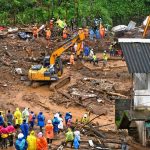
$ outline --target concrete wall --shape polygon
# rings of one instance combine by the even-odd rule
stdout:
[[[138,76],[139,80],[140,81],[136,80],[138,82],[134,82],[134,106],[135,108],[140,107],[150,107],[150,74],[147,74],[146,76],[146,73],[144,78],[144,75],[141,74],[141,77],[138,73],[138,75],[135,74],[135,78],[137,78]],[[137,90],[142,88],[143,86],[143,90]],[[143,83],[142,81],[143,79]],[[147,86],[147,90],[146,88]]]
[[[145,122],[143,121],[136,121],[136,124],[138,129],[139,139],[142,145],[145,146],[146,146],[146,133]]]

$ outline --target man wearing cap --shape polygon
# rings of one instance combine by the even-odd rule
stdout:
[[[38,133],[37,144],[37,149],[35,150],[48,150],[48,146],[46,138],[44,137],[42,132],[40,132]]]
[[[27,136],[28,150],[36,150],[37,142],[37,138],[35,136],[35,132],[33,131],[31,131],[30,135]]]
[[[49,146],[51,142],[52,144],[52,140],[54,136],[53,129],[52,121],[50,119],[49,121],[48,119],[47,124],[45,127],[46,136],[48,144]]]
[[[70,64],[73,65],[75,64],[74,57],[74,55],[73,52],[70,56]]]
[[[27,150],[28,145],[25,138],[24,139],[24,135],[21,133],[18,134],[18,140],[17,138],[15,146],[16,150]]]

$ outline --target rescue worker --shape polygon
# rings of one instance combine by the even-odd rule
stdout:
[[[90,51],[89,57],[90,63],[92,62],[94,53],[92,48]]]
[[[74,49],[75,54],[77,51],[78,44],[76,43],[75,42]]]
[[[67,125],[68,120],[71,119],[72,119],[72,115],[71,112],[67,112],[65,116],[65,124]]]
[[[62,114],[59,113],[59,117],[58,118],[60,122],[58,126],[59,130],[59,132],[63,131],[63,121]]]
[[[6,113],[7,123],[11,123],[12,125],[13,121],[13,115],[10,111],[9,109],[7,115]]]
[[[49,145],[49,147],[52,142],[52,140],[54,137],[53,127],[52,122],[53,121],[49,120],[48,119],[47,124],[45,127],[45,131],[48,145]]]
[[[94,66],[96,62],[98,65],[98,60],[96,54],[94,52],[93,59],[93,64]]]
[[[79,149],[80,143],[80,131],[76,130],[75,132],[74,130],[74,134],[75,138],[74,136],[74,140],[73,144],[75,149]]]
[[[84,57],[85,57],[89,56],[90,52],[90,50],[88,46],[86,45],[84,48]]]
[[[108,57],[106,51],[106,49],[103,53],[103,66],[105,67],[107,64]]]
[[[26,122],[26,120],[23,120],[23,122],[20,126],[20,128],[23,134],[25,139],[27,138],[29,130],[29,126]]]
[[[105,29],[101,23],[99,28],[100,36],[102,38],[106,37],[105,36]]]
[[[73,147],[74,135],[71,129],[69,127],[68,130],[66,134],[65,145],[66,147],[67,143],[71,143],[71,149]]]
[[[22,112],[22,117],[24,121],[25,119],[27,124],[28,123],[29,115],[29,113],[28,108],[25,108]]]
[[[53,29],[53,27],[54,21],[55,20],[51,19],[49,25],[51,32]]]
[[[85,124],[89,122],[89,117],[87,113],[85,113],[81,119],[81,123]]]
[[[88,38],[89,34],[89,30],[87,26],[84,30],[85,39],[86,38]]]
[[[20,108],[16,108],[16,110],[14,114],[15,122],[16,127],[19,127],[22,123],[22,115],[20,110],[18,109]]]
[[[39,128],[40,126],[40,130],[42,133],[42,129],[45,125],[45,118],[42,112],[40,112],[37,117],[38,123]]]
[[[94,40],[94,34],[95,34],[92,28],[91,27],[89,34],[90,32],[90,40]]]
[[[6,127],[9,134],[8,133],[8,138],[10,148],[12,145],[13,147],[13,140],[15,131],[16,131],[14,127],[11,123],[12,122],[8,122],[8,126]]]
[[[29,115],[29,125],[30,129],[33,129],[34,127],[34,125],[36,117],[33,111],[31,111]]]
[[[36,150],[37,146],[37,139],[35,135],[35,132],[33,131],[31,131],[30,135],[27,136],[27,140],[28,148],[27,150]]]
[[[65,27],[63,31],[63,39],[67,39],[68,37],[68,33],[66,27]]]
[[[56,114],[54,116],[54,120],[53,118],[52,123],[54,128],[53,131],[54,129],[54,134],[58,134],[59,130],[58,126],[60,122]]]
[[[47,30],[44,32],[46,32],[46,36],[47,44],[46,48],[49,48],[50,44],[51,31],[48,27]]]
[[[21,133],[18,134],[18,139],[16,141],[15,146],[16,150],[27,150],[28,145],[26,139],[25,139],[23,134]]]
[[[4,122],[4,119],[1,112],[0,113],[0,126],[3,126]]]
[[[46,138],[44,137],[42,132],[40,132],[38,133],[37,144],[37,149],[35,150],[48,150],[48,146]]]
[[[73,52],[70,56],[70,64],[73,65],[75,64],[74,57],[74,55]]]
[[[32,34],[33,32],[33,39],[38,38],[38,29],[36,24],[33,28]]]

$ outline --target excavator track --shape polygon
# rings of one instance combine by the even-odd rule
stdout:
[[[69,83],[70,83],[71,77],[69,76],[61,78],[59,80],[54,83],[51,84],[49,89],[52,91],[56,90],[60,88],[61,88]]]

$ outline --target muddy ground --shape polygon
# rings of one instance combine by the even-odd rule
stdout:
[[[100,128],[104,132],[110,132],[115,138],[116,134],[119,138],[120,136],[115,125],[115,112],[114,101],[117,96],[104,94],[96,90],[104,90],[108,92],[118,93],[127,97],[130,98],[132,94],[132,80],[131,76],[128,72],[125,61],[119,60],[109,60],[106,68],[102,69],[102,61],[100,61],[98,65],[94,66],[87,61],[83,61],[80,68],[77,67],[77,61],[75,66],[65,65],[64,73],[63,76],[70,75],[71,77],[71,82],[67,85],[55,92],[49,90],[49,85],[42,86],[35,89],[27,85],[26,76],[27,78],[28,69],[34,64],[40,63],[44,55],[50,53],[51,49],[45,49],[46,43],[45,39],[41,38],[34,41],[25,41],[21,40],[15,35],[0,40],[0,110],[5,112],[9,109],[13,112],[17,106],[23,109],[24,107],[28,107],[35,112],[43,111],[47,119],[45,120],[52,119],[54,113],[61,112],[64,116],[66,112],[70,111],[72,113],[74,122],[76,119],[80,120],[83,114],[87,112],[91,111],[91,118],[92,118],[101,113],[104,112],[106,113],[93,121],[101,126],[108,124],[111,124]],[[130,145],[130,149],[145,149],[133,141],[134,142]],[[23,72],[22,76],[17,74],[14,68],[21,68]],[[51,41],[51,47],[57,47],[60,43],[56,41]],[[99,58],[102,59],[102,55],[98,49],[96,51]],[[58,139],[53,143],[57,145],[61,140]],[[68,94],[70,98],[69,98],[62,94],[63,93]],[[97,47],[102,47],[101,42],[97,42],[100,46]],[[22,77],[25,81],[21,81]],[[29,53],[31,49],[32,53]]]

